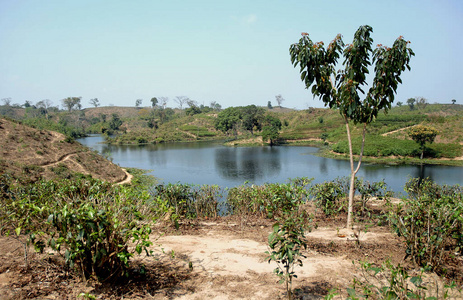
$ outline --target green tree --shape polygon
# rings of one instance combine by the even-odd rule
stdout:
[[[152,97],[154,98],[151,98],[152,107],[154,108],[157,104],[158,103],[158,99],[156,97]]]
[[[398,103],[397,101],[397,106],[400,107],[404,104],[403,103],[399,101]]]
[[[253,135],[255,130],[259,131],[262,130],[262,123],[264,116],[264,110],[262,107],[258,107],[255,105],[249,105],[245,107],[241,107],[242,124],[244,129],[247,130]]]
[[[93,105],[96,109],[96,107],[100,106],[100,103],[98,98],[92,98],[94,99],[90,99],[90,101],[89,101],[91,105]]]
[[[215,101],[212,101],[210,104],[210,106],[213,110],[218,111],[220,111],[222,107],[221,106],[220,104]]]
[[[305,83],[306,89],[310,88],[313,95],[318,97],[328,106],[333,109],[338,109],[345,122],[349,147],[351,172],[347,224],[350,229],[353,205],[355,178],[361,164],[365,140],[366,126],[375,119],[381,110],[388,111],[391,107],[398,84],[402,82],[400,78],[402,72],[406,69],[410,69],[409,62],[414,53],[408,46],[408,42],[401,36],[394,43],[392,47],[387,47],[379,44],[375,50],[372,49],[373,40],[370,36],[373,30],[369,25],[363,25],[355,32],[353,42],[345,46],[340,34],[325,48],[323,42],[313,43],[308,34],[304,32],[299,42],[290,46],[291,63],[295,66],[300,65],[301,80]],[[354,168],[354,162],[349,121],[355,124],[363,124],[361,149],[357,166]],[[367,86],[366,78],[371,65],[374,65],[374,72],[373,81],[366,94],[364,90]],[[337,62],[341,55],[344,57],[344,70],[336,71]]]
[[[420,125],[416,125],[418,126],[415,126],[409,130],[409,137],[413,139],[414,141],[420,145],[421,154],[420,159],[423,159],[424,152],[426,143],[433,143],[436,137],[439,132],[434,128],[430,126]]]
[[[269,115],[267,115],[264,119],[262,131],[262,137],[263,141],[269,140],[272,147],[279,137],[279,130],[281,130],[282,125],[281,121],[277,118]]]
[[[119,129],[122,124],[123,123],[118,114],[114,113],[112,114],[112,118],[109,122],[109,125],[110,129],[115,131]]]
[[[413,110],[414,109],[415,99],[413,98],[409,98],[407,101],[408,107],[409,105],[410,110]]]
[[[453,105],[454,104],[456,103],[456,100],[454,99],[451,100]]]
[[[41,112],[41,114],[45,114],[47,119],[48,119],[48,111],[51,106],[52,106],[52,102],[48,99],[43,99],[45,100],[38,101],[36,104],[37,110],[38,108]]]
[[[81,106],[80,102],[82,97],[68,97],[64,99],[63,98],[62,103],[64,108],[68,110],[68,112],[70,112],[75,108],[79,109]]]
[[[215,121],[215,127],[216,129],[228,134],[232,131],[234,132],[236,138],[237,132],[237,127],[238,123],[241,119],[241,114],[239,109],[234,107],[229,107],[219,113],[216,120]]]
[[[270,100],[269,102],[268,100],[267,107],[269,109],[273,109],[273,107]]]
[[[136,107],[140,107],[142,103],[142,99],[137,99],[135,103],[135,105]]]
[[[425,108],[428,104],[428,100],[426,98],[422,97],[415,97],[416,101],[415,102],[417,107],[422,110],[422,109],[426,109]]]

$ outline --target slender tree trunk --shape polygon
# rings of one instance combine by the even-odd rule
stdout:
[[[352,221],[353,203],[355,191],[355,176],[359,169],[361,164],[364,148],[365,137],[366,131],[366,123],[364,123],[362,134],[362,142],[360,154],[358,163],[356,168],[354,170],[354,165],[353,150],[348,118],[344,116],[345,121],[348,140],[350,160],[351,173],[349,193],[348,210],[348,214],[347,219],[346,228],[350,228]]]

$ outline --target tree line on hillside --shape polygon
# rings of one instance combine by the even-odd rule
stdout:
[[[243,107],[230,107],[224,110],[219,113],[215,122],[215,128],[229,135],[234,135],[236,139],[239,129],[247,130],[253,136],[255,131],[261,131],[263,140],[269,141],[271,146],[277,141],[282,125],[281,121],[276,117],[265,113],[265,111],[262,107],[258,107],[254,105],[250,105]]]

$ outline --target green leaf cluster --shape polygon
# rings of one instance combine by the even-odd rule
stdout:
[[[393,228],[398,235],[404,238],[407,246],[406,254],[418,265],[440,272],[445,272],[442,268],[442,262],[448,259],[456,253],[460,253],[463,246],[463,189],[460,185],[450,186],[441,186],[428,179],[421,180],[417,178],[412,178],[406,184],[405,189],[409,196],[390,213],[389,220]]]
[[[40,250],[47,246],[64,257],[66,266],[74,270],[84,278],[95,278],[99,280],[112,280],[128,273],[130,259],[136,254],[141,254],[143,250],[149,255],[151,223],[165,213],[162,208],[145,189],[129,186],[116,186],[89,178],[73,180],[48,181],[42,180],[26,186],[17,186],[8,182],[3,178],[8,186],[8,190],[2,202],[0,209],[0,222],[3,234],[13,233],[24,236]],[[134,247],[128,247],[129,243]]]

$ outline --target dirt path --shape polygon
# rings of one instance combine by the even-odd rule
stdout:
[[[125,173],[125,177],[122,181],[114,183],[116,184],[114,185],[119,185],[131,183],[131,181],[133,177],[133,175],[127,172],[127,170],[123,168],[121,168],[124,172]]]
[[[387,136],[397,132],[403,131],[414,127],[418,125],[411,125],[413,126],[409,126],[402,128],[396,130],[381,134],[383,136]]]
[[[197,139],[197,135],[194,134],[187,131],[179,130],[181,129],[176,128],[176,130],[185,134],[195,139]]]
[[[207,228],[198,235],[170,235],[164,236],[152,241],[162,247],[155,252],[156,259],[163,264],[172,264],[175,260],[178,267],[191,270],[190,279],[182,283],[182,288],[174,291],[172,298],[179,299],[279,299],[285,294],[284,285],[277,284],[279,279],[273,272],[277,266],[275,262],[268,262],[266,253],[269,249],[265,241],[272,228],[268,227],[257,229],[260,233],[251,238],[249,231],[240,235],[239,226],[232,224],[217,224],[213,222],[202,225]],[[297,266],[294,270],[298,277],[294,281],[294,289],[302,289],[307,299],[320,299],[321,292],[335,286],[342,287],[348,286],[352,281],[352,276],[357,273],[357,267],[352,264],[352,258],[345,255],[329,255],[320,252],[315,248],[309,247],[302,267]],[[322,245],[333,243],[351,245],[355,242],[351,236],[339,237],[337,230],[325,227],[321,227],[306,235],[308,239]],[[384,243],[393,240],[392,234],[387,232],[369,232],[360,236],[361,242],[367,244]],[[233,231],[225,232],[222,227],[236,227],[235,235]],[[153,299],[165,299],[160,296]]]
[[[43,165],[41,166],[44,167],[50,167],[55,166],[66,161],[68,161],[74,166],[73,170],[83,174],[90,174],[80,163],[75,160],[70,159],[74,156],[79,152],[74,152],[62,156],[57,161]],[[115,183],[113,184],[118,185],[126,184],[130,183],[133,178],[133,175],[127,172],[127,170],[123,168],[121,168],[125,175],[123,180]]]
[[[49,167],[54,166],[58,164],[68,160],[73,156],[77,154],[77,152],[72,152],[74,153],[71,153],[61,156],[57,161],[43,165],[41,166],[44,167]]]

